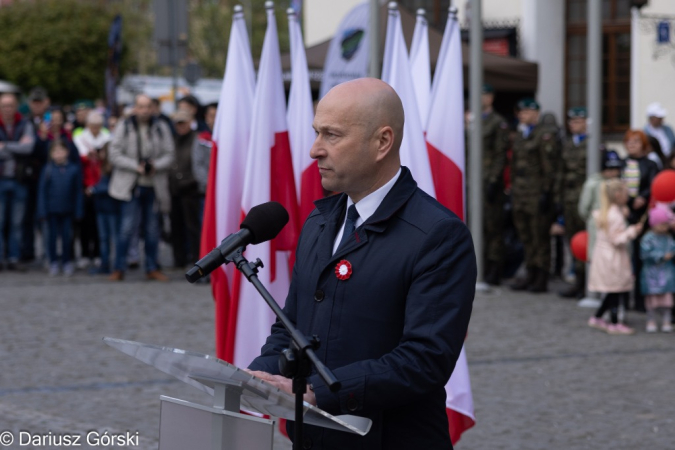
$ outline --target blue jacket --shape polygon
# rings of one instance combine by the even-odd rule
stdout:
[[[652,231],[648,231],[643,237],[640,242],[640,256],[643,264],[640,276],[641,288],[642,293],[646,295],[653,294],[659,294],[675,292],[675,266],[672,260],[665,261],[664,256],[668,253],[675,253],[675,241],[670,234],[661,235],[657,234]]]
[[[37,135],[34,153],[43,168],[49,161],[49,148],[54,139],[52,138],[42,139]],[[68,160],[74,164],[81,165],[81,160],[79,152],[73,142],[66,133],[62,133],[59,139],[65,144],[69,151]]]
[[[316,354],[333,372],[342,385],[340,392],[331,393],[316,372],[308,379],[314,388],[318,407],[334,415],[347,414],[365,416],[374,420],[371,430],[365,437],[306,425],[304,434],[312,443],[311,449],[367,449],[371,450],[452,449],[445,406],[446,396],[444,388],[454,368],[466,335],[475,291],[476,263],[471,235],[463,222],[454,214],[418,188],[409,170],[403,166],[402,174],[375,213],[355,231],[353,239],[331,256],[335,237],[345,217],[346,195],[337,195],[315,202],[316,208],[308,217],[299,240],[291,285],[284,309],[293,323],[307,336],[317,335],[322,343]],[[289,336],[278,321],[259,355],[249,368],[278,374],[278,355],[289,343]],[[339,280],[334,269],[342,259],[351,262],[352,274],[347,280]]]
[[[38,191],[38,201],[37,210],[38,218],[42,219],[46,218],[48,214],[73,214],[79,221],[83,216],[83,189],[82,172],[80,166],[70,161],[63,165],[57,165],[51,161],[42,170]]]

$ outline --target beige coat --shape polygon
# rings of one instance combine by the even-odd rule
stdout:
[[[618,206],[612,205],[608,212],[608,223],[607,230],[597,227],[596,238],[593,250],[593,257],[591,261],[588,282],[588,290],[594,292],[608,293],[613,292],[627,292],[632,290],[634,285],[634,279],[628,247],[630,243],[637,235],[637,231],[634,225],[626,226],[626,221]],[[599,211],[594,211],[593,216],[596,221],[599,215]]]
[[[132,123],[132,118],[117,124],[109,149],[109,159],[113,169],[109,189],[109,195],[117,200],[127,201],[131,200],[133,190],[136,185],[139,175],[137,171],[139,160],[138,138],[136,128]],[[170,199],[168,181],[168,170],[173,162],[175,153],[173,137],[168,126],[160,120],[154,119],[150,125],[150,139],[152,143],[152,158],[155,171],[153,178],[153,184],[157,201],[160,211],[166,213],[170,212]]]

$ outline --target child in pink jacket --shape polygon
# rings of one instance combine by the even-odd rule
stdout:
[[[623,210],[628,200],[628,190],[623,181],[618,179],[604,181],[601,187],[601,208],[593,213],[597,231],[590,268],[588,287],[589,291],[599,292],[603,294],[603,301],[596,314],[587,321],[589,326],[603,330],[610,334],[633,334],[634,330],[624,324],[618,322],[618,308],[621,303],[625,304],[628,296],[634,285],[634,279],[628,246],[632,240],[638,236],[642,229],[642,223],[627,226]],[[611,324],[605,321],[602,316],[609,310],[611,318]]]

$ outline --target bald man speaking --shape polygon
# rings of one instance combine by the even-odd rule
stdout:
[[[444,388],[452,373],[466,335],[475,291],[476,267],[473,243],[467,228],[457,216],[419,189],[408,168],[400,166],[399,151],[403,135],[404,113],[400,98],[388,84],[376,79],[364,78],[340,84],[327,93],[318,105],[314,122],[317,137],[310,154],[317,161],[324,189],[341,193],[315,202],[316,208],[306,220],[299,240],[292,281],[284,310],[304,335],[320,337],[321,347],[316,353],[342,384],[342,389],[333,394],[315,372],[310,378],[305,400],[334,415],[349,414],[372,418],[372,429],[365,437],[306,425],[302,446],[308,449],[375,450],[452,449],[445,408],[446,395]],[[276,322],[260,354],[248,368],[255,374],[290,394],[292,381],[279,375],[278,354],[290,345],[290,338],[283,326]]]

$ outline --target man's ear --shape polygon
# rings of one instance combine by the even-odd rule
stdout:
[[[394,144],[394,133],[393,129],[389,126],[384,126],[378,130],[377,136],[378,144],[377,155],[376,159],[378,162],[385,158],[389,153],[392,149]]]

